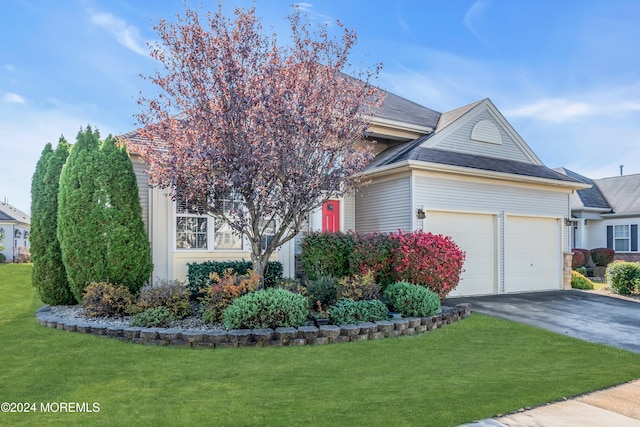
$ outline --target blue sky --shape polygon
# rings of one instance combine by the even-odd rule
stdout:
[[[640,35],[640,2],[636,0],[518,0],[422,0],[404,1],[374,0],[310,0],[300,5],[314,21],[334,23],[336,19],[356,30],[359,42],[352,58],[354,63],[367,67],[383,62],[379,83],[383,88],[440,112],[444,112],[489,97],[548,167],[564,166],[593,178],[618,175],[622,163],[625,174],[640,173],[640,54],[637,45]],[[184,0],[158,1],[144,0],[3,0],[2,5],[3,24],[0,28],[0,165],[3,172],[0,182],[0,198],[28,212],[30,208],[30,184],[35,165],[46,142],[56,143],[61,133],[72,143],[80,128],[89,124],[99,129],[102,136],[127,132],[137,127],[133,116],[139,91],[146,93],[154,89],[138,75],[150,75],[158,66],[147,54],[146,43],[158,39],[152,27],[159,18],[172,19],[184,10]],[[276,31],[282,41],[289,35],[284,17],[290,12],[291,0],[258,0],[256,7],[266,29]],[[187,1],[195,8],[216,9],[216,1]],[[226,6],[251,6],[251,1],[227,0]]]

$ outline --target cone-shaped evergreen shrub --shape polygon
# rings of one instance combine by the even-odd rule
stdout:
[[[81,301],[85,287],[92,282],[107,282],[125,286],[135,294],[149,278],[152,270],[149,242],[143,225],[137,186],[131,162],[125,149],[117,147],[111,135],[102,145],[99,139],[99,133],[88,127],[78,134],[77,141],[63,170],[60,182],[58,218],[58,235],[71,290],[77,301]]]
[[[62,136],[56,149],[48,158],[42,179],[38,176],[38,165],[32,184],[32,198],[31,251],[33,266],[33,283],[39,293],[41,300],[47,304],[56,305],[74,304],[76,300],[71,292],[62,258],[61,250],[57,235],[58,211],[58,199],[60,175],[69,154],[69,145]],[[35,231],[36,237],[35,249],[33,237]]]
[[[91,282],[108,281],[107,243],[104,234],[107,230],[104,223],[104,194],[100,186],[100,166],[103,160],[100,148],[99,132],[88,127],[78,133],[76,142],[63,169],[60,180],[58,218],[58,237],[62,251],[62,255],[72,293],[78,302],[82,301],[84,288]]]
[[[30,248],[32,260],[34,267],[32,277],[32,284],[40,293],[41,283],[46,273],[41,267],[40,262],[43,258],[45,252],[46,242],[44,235],[43,224],[47,224],[43,221],[42,207],[45,193],[44,186],[44,176],[46,172],[48,160],[53,154],[51,143],[47,143],[36,165],[35,171],[32,177],[31,190],[31,215],[30,238]]]
[[[104,224],[109,227],[104,233],[107,240],[107,273],[110,282],[120,284],[125,286],[135,293],[148,281],[153,268],[151,258],[149,242],[141,215],[141,209],[136,178],[130,158],[125,148],[116,146],[114,138],[110,136],[104,142],[101,149],[103,159],[100,176],[103,187]]]

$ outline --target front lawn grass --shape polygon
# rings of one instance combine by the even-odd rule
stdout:
[[[477,314],[445,328],[419,336],[326,346],[220,349],[188,349],[137,345],[99,337],[44,328],[37,324],[34,313],[41,305],[30,283],[30,265],[0,265],[0,402],[49,402],[98,402],[101,410],[96,413],[0,413],[0,425],[280,425],[335,425],[452,426],[583,393],[640,377],[640,355],[604,346],[580,341],[532,327]]]

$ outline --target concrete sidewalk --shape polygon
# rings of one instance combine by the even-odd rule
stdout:
[[[460,427],[587,427],[640,427],[640,380],[636,380],[629,383],[607,389],[594,392],[569,400],[549,404],[529,410],[497,418],[487,419],[474,423],[466,424]]]

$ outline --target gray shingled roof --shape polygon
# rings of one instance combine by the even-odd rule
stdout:
[[[611,207],[597,185],[595,184],[594,180],[584,176],[565,168],[560,168],[562,172],[568,176],[583,182],[592,186],[591,188],[581,189],[576,192],[583,206],[587,208],[611,209]]]
[[[469,111],[471,110],[485,100],[480,100],[475,102],[458,108],[445,113],[442,113],[437,124],[436,133],[441,131],[445,128],[450,124],[454,122]]]
[[[30,224],[31,219],[29,215],[13,206],[3,202],[0,205],[0,220],[5,221],[17,221],[23,223]]]
[[[390,164],[408,160],[429,162],[496,172],[561,181],[565,182],[578,183],[580,181],[555,171],[547,167],[533,164],[509,160],[450,151],[432,148],[416,147],[415,149],[408,150],[394,157],[384,164]]]
[[[640,212],[640,174],[634,174],[598,179],[593,180],[608,203],[614,213],[633,213]]]
[[[435,129],[438,123],[441,114],[438,112],[413,102],[387,91],[382,91],[385,97],[381,110],[374,115],[377,117],[428,127]]]
[[[8,215],[2,211],[0,209],[0,221],[12,221],[16,219]]]

